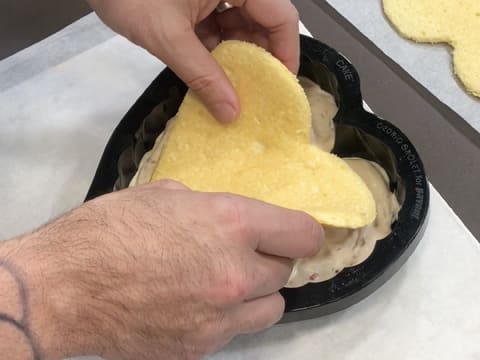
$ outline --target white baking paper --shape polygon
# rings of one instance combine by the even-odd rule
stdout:
[[[120,37],[109,34],[92,15],[57,35],[0,63],[0,79],[10,70],[9,84],[0,89],[0,170],[0,239],[5,239],[36,227],[82,202],[93,176],[104,147],[114,127],[147,86],[164,67],[157,59]],[[416,252],[403,268],[384,286],[367,299],[345,311],[320,319],[277,326],[260,334],[240,337],[219,354],[212,356],[212,360],[268,359],[289,360],[358,360],[451,359],[480,360],[480,309],[477,304],[480,294],[477,278],[480,271],[480,246],[436,191],[432,188],[431,214],[427,231]],[[79,37],[86,39],[80,49],[70,48],[64,52],[65,36],[73,43]],[[45,48],[52,52],[48,57],[44,53]]]

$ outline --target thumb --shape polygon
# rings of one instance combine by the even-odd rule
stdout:
[[[223,122],[228,122],[233,120],[238,116],[239,110],[239,102],[236,94],[228,78],[223,70],[204,46],[191,28],[185,30],[173,30],[162,39],[161,50],[151,52],[166,63],[187,85],[203,102],[216,119]]]

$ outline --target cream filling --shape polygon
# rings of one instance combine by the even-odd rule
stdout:
[[[309,283],[322,282],[332,278],[345,268],[354,266],[363,262],[371,255],[377,241],[383,239],[391,233],[391,225],[397,218],[400,207],[395,195],[390,192],[388,177],[383,168],[374,162],[358,158],[344,158],[351,168],[362,178],[369,188],[376,202],[377,214],[375,221],[371,224],[365,227],[357,229],[352,229],[329,227],[324,227],[325,233],[325,244],[315,256],[296,260],[292,273],[286,287],[299,287]]]
[[[369,188],[376,202],[377,214],[375,221],[368,226],[358,229],[352,229],[329,227],[325,227],[325,242],[321,249],[315,256],[296,260],[292,273],[286,287],[299,287],[309,283],[322,282],[334,277],[345,268],[357,265],[364,261],[371,255],[377,241],[383,239],[390,234],[392,224],[397,218],[400,207],[395,195],[389,191],[389,179],[383,168],[374,162],[358,158],[348,158],[344,159],[355,172],[362,178]],[[330,152],[333,148],[335,140],[335,130],[333,119],[338,110],[333,96],[323,90],[314,82],[306,78],[300,77],[300,82],[306,92],[312,111],[312,134],[311,141],[321,149]],[[131,182],[129,187],[145,184],[150,182],[161,154],[165,139],[164,132],[158,136],[153,148],[143,156],[137,172]],[[167,128],[176,119],[172,117],[167,124]]]
[[[307,78],[303,77],[299,77],[299,81],[305,92],[310,105],[312,116],[312,122],[311,139],[312,143],[324,151],[331,152],[334,146],[335,140],[335,128],[333,120],[338,110],[335,100],[331,94],[325,91],[314,82]]]
[[[130,182],[129,187],[146,184],[150,182],[152,176],[159,159],[164,142],[165,137],[163,131],[157,138],[155,142],[154,147],[149,151],[144,154],[140,162],[138,169],[136,173]]]

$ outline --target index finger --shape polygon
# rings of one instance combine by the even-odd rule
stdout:
[[[318,251],[323,240],[324,234],[322,226],[311,216],[303,212],[279,207],[259,201],[251,199],[239,197],[235,203],[235,207],[237,214],[237,218],[243,231],[242,232],[255,250],[265,254],[277,256],[291,259],[308,257],[315,255]]]
[[[256,22],[267,30],[269,34],[269,51],[283,63],[296,75],[299,67],[300,51],[299,28],[299,16],[297,10],[290,0],[234,0],[229,2],[234,6],[243,7],[249,16]]]

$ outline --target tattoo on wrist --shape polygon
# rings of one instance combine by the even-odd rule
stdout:
[[[10,315],[2,312],[0,307],[0,323],[7,324],[13,327],[23,335],[27,341],[28,345],[31,347],[31,351],[33,355],[33,360],[42,360],[43,358],[29,326],[29,306],[27,288],[26,290],[25,284],[19,271],[13,266],[7,262],[0,259],[0,271],[4,271],[12,277],[14,281],[18,291],[21,308],[21,315],[19,320]]]

